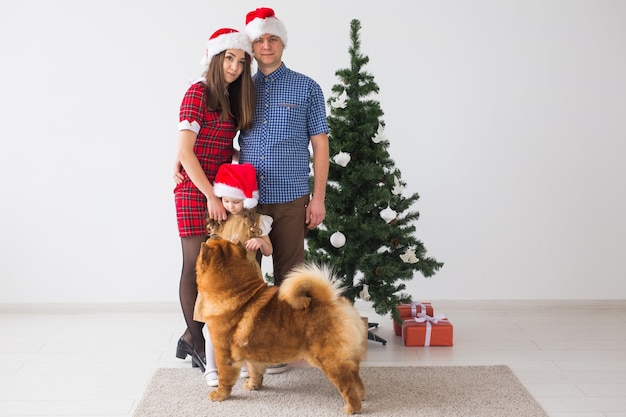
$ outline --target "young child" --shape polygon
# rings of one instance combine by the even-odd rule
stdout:
[[[235,243],[239,242],[243,243],[248,251],[248,259],[261,271],[257,256],[257,250],[264,256],[269,256],[274,252],[269,236],[273,219],[269,216],[256,213],[255,208],[258,202],[259,194],[255,169],[251,164],[224,164],[219,167],[214,184],[214,192],[216,196],[221,198],[223,204],[228,214],[227,220],[223,222],[208,220],[207,229],[209,235],[216,234]]]
[[[258,252],[264,256],[270,256],[274,250],[269,235],[273,219],[268,216],[257,213],[255,209],[259,196],[255,168],[250,164],[222,164],[218,169],[213,187],[215,195],[220,198],[228,214],[225,221],[207,220],[207,229],[208,235],[216,234],[235,243],[241,242],[247,250],[247,258],[256,268],[260,276],[263,276],[257,257]],[[217,374],[213,346],[206,326],[204,326],[206,345],[206,354],[207,366],[204,374],[208,385],[213,387],[218,385]],[[199,314],[202,304],[202,298],[198,296],[195,306],[194,320],[203,321]],[[242,376],[247,376],[245,366],[242,370]]]

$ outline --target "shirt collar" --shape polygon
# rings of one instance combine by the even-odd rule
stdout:
[[[282,64],[274,71],[268,75],[264,75],[263,73],[259,72],[258,73],[261,78],[265,80],[275,80],[285,75],[287,71],[287,68],[284,63],[280,63]]]

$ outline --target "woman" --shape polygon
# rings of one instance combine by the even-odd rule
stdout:
[[[183,166],[180,172],[181,179],[174,189],[178,228],[181,239],[183,261],[179,292],[181,305],[187,328],[178,341],[176,356],[182,359],[191,356],[193,366],[204,372],[206,366],[205,339],[202,332],[202,323],[193,320],[194,307],[197,295],[195,264],[201,245],[207,238],[206,219],[226,220],[226,212],[219,198],[215,196],[212,185],[220,164],[231,162],[233,155],[233,141],[237,131],[251,126],[256,102],[254,89],[251,77],[251,44],[246,35],[230,28],[218,29],[209,39],[202,64],[206,67],[203,78],[193,83],[185,94],[180,107],[177,161]]]

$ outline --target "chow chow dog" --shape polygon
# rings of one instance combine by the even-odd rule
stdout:
[[[249,375],[243,386],[247,391],[261,388],[267,364],[284,363],[304,359],[313,366],[321,369],[339,391],[345,402],[344,412],[348,414],[361,413],[361,402],[365,396],[365,387],[360,376],[360,365],[366,349],[367,328],[359,314],[349,301],[342,296],[340,286],[326,267],[310,264],[295,268],[283,281],[280,287],[269,286],[246,258],[246,250],[243,245],[234,243],[214,235],[202,244],[196,267],[198,291],[203,300],[201,315],[207,325],[214,346],[218,375],[218,388],[207,395],[211,401],[224,401],[230,396],[232,388],[239,378],[241,366],[247,363]]]

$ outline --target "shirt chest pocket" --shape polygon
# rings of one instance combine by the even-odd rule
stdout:
[[[278,106],[281,122],[289,124],[292,128],[295,126],[306,126],[306,106],[302,104],[296,103],[290,103],[280,102]]]

